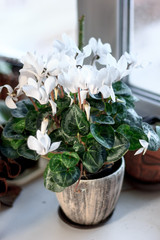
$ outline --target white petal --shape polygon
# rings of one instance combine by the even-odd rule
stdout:
[[[39,142],[34,136],[29,136],[29,138],[27,140],[27,144],[29,149],[36,151],[40,156],[42,151],[43,151],[43,147]]]
[[[128,63],[127,65],[127,61],[126,58],[123,54],[120,59],[118,61],[117,66],[118,64],[118,69],[123,71],[127,69]]]
[[[49,147],[49,152],[51,152],[57,149],[57,147],[58,149],[61,143],[61,140],[60,142],[56,142],[52,143],[50,149]]]
[[[40,100],[41,96],[41,95],[38,89],[33,87],[34,86],[28,85],[26,85],[22,87],[23,90],[26,95],[26,96],[36,98],[34,99]]]
[[[88,122],[90,118],[90,108],[91,108],[89,104],[85,104],[84,107],[86,114]]]
[[[41,124],[41,131],[44,135],[45,134],[47,129],[48,123],[48,119],[46,118],[44,118]]]
[[[90,37],[89,44],[95,54],[96,50],[97,52],[97,41],[93,36],[91,39]]]
[[[108,65],[116,67],[117,66],[117,62],[115,58],[110,54],[107,54],[106,59],[107,57],[107,61],[106,65]]]
[[[52,115],[54,116],[56,114],[57,110],[57,105],[54,101],[50,100],[49,101],[51,105],[52,111]]]
[[[141,139],[139,141],[143,148],[148,148],[149,143],[145,140]]]
[[[41,104],[46,104],[48,101],[49,96],[48,95],[43,87],[41,87],[40,86],[39,91],[41,95],[41,99],[40,97],[39,101]]]
[[[81,90],[80,93],[81,104],[83,104],[83,103],[86,98],[88,91],[86,90]]]
[[[37,89],[38,89],[38,83],[32,78],[28,78],[28,85],[30,85]]]
[[[110,89],[109,90],[111,98],[113,101],[114,103],[115,101],[115,94],[112,86],[108,88]]]
[[[17,107],[15,103],[11,97],[9,96],[7,96],[5,100],[5,104],[6,104],[8,108],[14,109],[17,108]]]
[[[44,147],[46,153],[47,151],[48,153],[49,146],[50,148],[51,141],[48,135],[47,134],[43,134],[40,130],[37,130],[37,138],[40,144]]]
[[[9,85],[6,84],[0,87],[0,93],[3,88],[7,88],[7,89],[10,95],[13,91],[13,88]]]
[[[56,88],[56,81],[54,77],[49,77],[45,80],[44,85],[47,95],[50,94],[51,91],[54,90],[55,86]]]
[[[103,85],[99,90],[99,92],[101,92],[103,96],[103,98],[107,98],[110,97],[110,93],[109,88],[107,85]]]
[[[138,149],[135,153],[134,155],[137,155],[143,152],[144,150],[143,146],[142,148]]]

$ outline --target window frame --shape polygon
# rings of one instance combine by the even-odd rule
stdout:
[[[134,24],[134,0],[125,0],[127,1],[120,0],[119,3],[119,32],[119,58],[125,51],[130,52],[131,50],[131,46],[133,39],[133,34],[132,36]],[[126,77],[125,81],[127,84],[131,89],[135,96],[137,96],[139,100],[135,105],[136,105],[136,109],[138,113],[145,117],[149,115],[151,116],[155,116],[160,117],[160,95],[134,86],[129,82],[129,77]]]

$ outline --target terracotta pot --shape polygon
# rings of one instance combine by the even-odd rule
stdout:
[[[126,172],[131,176],[141,181],[151,183],[160,183],[160,149],[157,151],[147,151],[145,155],[141,154],[137,155],[134,155],[135,152],[133,151],[129,151],[125,156],[126,168]]]
[[[116,171],[109,175],[102,178],[95,179],[89,180],[81,180],[78,187],[79,191],[75,192],[75,184],[67,188],[62,192],[56,194],[58,200],[61,208],[66,216],[73,222],[78,224],[85,225],[95,225],[100,223],[104,221],[113,211],[115,207],[119,197],[121,190],[123,181],[125,165],[123,158],[120,163],[119,167]]]

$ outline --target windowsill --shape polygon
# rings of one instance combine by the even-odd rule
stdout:
[[[25,186],[24,187],[21,193],[14,203],[12,208],[1,207],[0,212],[0,240],[36,240],[34,239],[42,240],[46,239],[51,240],[55,239],[59,240],[63,239],[68,240],[68,239],[85,240],[103,240],[110,239],[115,240],[119,239],[128,240],[159,240],[160,232],[160,222],[159,218],[160,214],[160,195],[158,191],[143,191],[132,187],[126,179],[125,180],[118,204],[111,218],[102,226],[97,228],[86,230],[76,229],[64,223],[59,217],[57,212],[58,204],[55,194],[45,189],[43,185],[43,179],[41,178]]]

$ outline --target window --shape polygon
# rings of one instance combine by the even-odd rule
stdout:
[[[159,0],[134,0],[134,23],[131,34],[132,38],[131,39],[131,49],[137,56],[144,66],[144,69],[140,69],[134,72],[131,76],[130,80],[130,84],[142,90],[143,92],[146,91],[149,93],[154,93],[156,97],[156,95],[160,95],[160,50],[159,52],[160,46],[160,4]]]
[[[160,37],[160,4],[159,0],[112,0],[114,1],[106,0],[78,0],[78,10],[79,18],[82,14],[86,15],[85,32],[85,37],[86,43],[92,35],[96,38],[100,37],[103,42],[108,42],[111,44],[114,56],[118,57],[124,53],[124,51],[130,51],[138,55],[139,55],[140,61],[147,66],[143,69],[136,70],[127,81],[127,82],[140,100],[136,106],[136,110],[143,116],[152,115],[159,115],[160,111],[160,81],[159,77],[160,61],[159,47]]]

